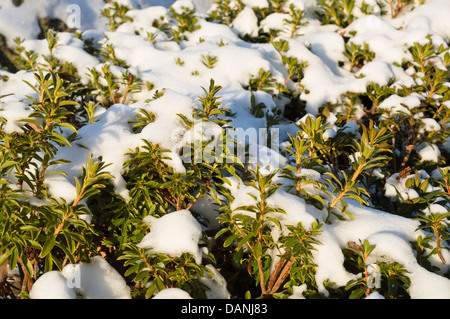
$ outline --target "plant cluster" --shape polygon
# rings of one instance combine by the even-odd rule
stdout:
[[[90,213],[86,202],[89,198],[94,197],[107,185],[111,176],[104,170],[107,166],[101,159],[87,158],[80,177],[76,179],[76,193],[74,199],[69,201],[63,198],[54,198],[46,183],[46,179],[53,175],[67,175],[64,171],[54,170],[57,166],[68,162],[56,157],[56,146],[70,146],[75,139],[77,131],[68,121],[72,113],[68,108],[77,104],[68,98],[76,86],[67,83],[54,73],[44,73],[40,70],[36,75],[38,87],[31,86],[36,92],[38,98],[30,97],[31,102],[29,116],[21,120],[20,128],[9,132],[4,130],[5,120],[1,122],[2,185],[1,190],[2,219],[1,244],[1,263],[12,269],[18,268],[22,277],[21,287],[14,287],[23,293],[30,290],[33,283],[42,271],[46,272],[56,268],[62,269],[66,264],[89,260],[89,256],[96,251],[94,243],[96,233],[90,222]],[[14,296],[12,288],[2,290],[7,294]]]
[[[293,3],[289,4],[287,0],[277,0],[273,1],[269,1],[267,7],[251,7],[258,21],[258,36],[256,37],[245,35],[244,39],[251,42],[267,42],[272,40],[279,35],[285,35],[293,38],[299,34],[298,32],[302,25],[306,25],[305,19],[306,11]],[[211,21],[217,22],[232,26],[234,21],[246,6],[242,1],[238,0],[237,1],[229,0],[227,1],[215,1],[213,9],[208,14],[208,19]],[[283,28],[281,29],[268,27],[268,29],[264,27],[263,22],[268,16],[275,13],[284,15],[283,22]]]
[[[449,155],[442,146],[450,135],[450,91],[449,80],[450,54],[446,45],[436,46],[429,35],[426,43],[415,43],[407,49],[412,58],[397,65],[412,74],[416,84],[409,86],[368,84],[365,92],[346,92],[338,102],[324,104],[317,115],[306,115],[301,95],[305,91],[301,83],[308,63],[290,55],[289,39],[299,37],[307,12],[286,0],[270,0],[267,7],[252,8],[258,20],[259,32],[257,37],[243,36],[244,41],[268,44],[278,57],[286,76],[283,83],[278,83],[270,69],[261,69],[242,86],[250,92],[249,112],[269,129],[284,121],[295,119],[295,134],[288,134],[280,152],[288,161],[283,167],[270,171],[236,157],[237,142],[215,132],[233,128],[234,115],[222,104],[221,87],[212,78],[189,115],[177,114],[186,135],[200,132],[203,138],[190,140],[183,147],[183,172],[177,171],[167,163],[172,151],[144,139],[141,146],[129,150],[120,172],[130,196],[127,200],[115,192],[108,166],[101,157],[89,156],[75,181],[75,188],[71,198],[56,197],[48,187],[46,180],[59,175],[69,176],[63,169],[69,160],[57,157],[57,149],[76,144],[80,128],[97,122],[97,109],[132,103],[135,94],[155,92],[148,104],[164,96],[164,90],[157,90],[116,54],[114,46],[107,41],[98,50],[84,38],[85,47],[102,62],[89,71],[88,83],[84,84],[74,66],[57,58],[58,34],[53,31],[47,33],[48,55],[26,50],[21,39],[16,40],[16,52],[23,69],[34,74],[37,85],[26,83],[34,90],[26,109],[29,115],[17,121],[15,129],[8,129],[6,118],[0,118],[0,266],[20,270],[20,286],[14,286],[5,280],[0,282],[0,297],[25,297],[41,274],[71,263],[88,262],[90,257],[101,254],[125,276],[135,298],[150,298],[166,288],[181,288],[195,298],[205,298],[209,288],[201,279],[215,277],[209,266],[214,265],[227,282],[233,298],[289,298],[297,287],[305,287],[303,297],[324,298],[315,277],[316,269],[315,253],[322,243],[323,228],[356,219],[348,203],[375,208],[418,221],[417,238],[412,244],[419,264],[431,271],[440,271],[432,263],[435,256],[446,265],[443,250],[449,250],[450,184]],[[362,237],[359,243],[350,242],[342,249],[346,270],[359,277],[342,287],[327,286],[334,298],[365,298],[375,291],[387,298],[408,298],[411,281],[404,265],[377,254],[376,246]],[[195,208],[200,199],[211,198],[217,206],[218,228],[204,228],[198,245],[203,254],[200,261],[188,252],[175,256],[139,245],[150,229],[144,221],[147,217],[158,218]],[[168,10],[168,19],[154,20],[152,24],[178,45],[188,40],[191,33],[200,28],[195,9],[183,7]],[[318,1],[318,20],[344,28],[355,20],[355,1],[325,1]],[[351,41],[355,34],[345,35],[345,64],[353,75],[377,57],[368,44],[358,45]],[[288,213],[276,199],[280,194],[292,196],[323,213],[324,218],[308,223],[287,218]],[[209,21],[230,26],[245,6],[241,0],[216,1],[208,16]],[[111,32],[130,21],[129,8],[114,1],[101,14],[107,18]],[[131,132],[139,134],[158,117],[142,107],[128,123]],[[265,32],[263,20],[274,13],[284,14],[284,29]],[[393,110],[386,103],[391,96],[402,98],[417,97],[418,104]],[[256,92],[284,101],[283,111],[256,102]],[[410,5],[410,1],[386,1],[391,17],[395,18]],[[437,161],[423,160],[421,151],[427,145],[440,151]],[[201,56],[201,64],[213,70],[219,57],[208,53]],[[243,194],[239,199],[231,190],[238,183]],[[193,214],[202,225],[210,223],[204,216]],[[394,195],[388,196],[384,191],[387,185],[393,186]],[[366,15],[373,11],[366,5],[358,9]],[[181,67],[185,62],[178,57],[174,62]],[[158,41],[154,35],[147,34],[148,41]]]

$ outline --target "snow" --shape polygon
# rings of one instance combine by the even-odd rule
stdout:
[[[441,127],[438,122],[434,119],[430,118],[422,118],[421,120],[424,125],[424,127],[419,131],[422,133],[426,132],[425,131],[429,132],[434,131],[438,131],[442,128]]]
[[[131,299],[130,289],[127,285],[124,278],[105,260],[99,256],[96,256],[91,259],[90,263],[70,264],[63,268],[62,273],[77,294],[82,296],[86,299]]]
[[[251,9],[252,8],[247,6],[239,13],[233,22],[233,26],[238,32],[241,36],[249,35],[250,36],[257,36],[258,32],[258,24],[257,26],[258,21],[255,12]]]
[[[53,1],[39,0],[34,1],[25,1],[21,6],[17,7],[13,5],[12,1],[6,1],[2,2],[2,10],[0,10],[0,33],[6,36],[9,47],[14,47],[14,38],[18,37],[24,39],[36,39],[39,34],[40,30],[38,23],[38,19],[48,17],[53,18],[57,18],[63,21],[68,21],[73,13],[70,9],[70,5],[75,4],[71,1],[67,0],[57,0]],[[99,14],[103,8],[104,4],[103,0],[77,0],[76,4],[80,9],[80,15],[82,11],[82,20],[80,17],[80,27],[84,29],[97,29],[106,30],[105,19]]]
[[[431,144],[425,143],[418,146],[417,149],[419,156],[422,162],[427,161],[429,161],[437,163],[439,162],[439,157],[441,156],[441,152],[436,144]]]
[[[39,33],[37,27],[37,18],[35,14],[34,8],[18,8],[11,6],[2,9],[0,13],[0,33],[9,35],[9,45],[12,46],[14,45],[12,40],[17,37],[22,38],[33,38],[37,37]],[[20,24],[14,22],[19,15],[21,22]],[[10,27],[14,24],[14,28]]]
[[[206,297],[209,299],[230,299],[231,295],[227,288],[227,283],[225,279],[215,267],[209,264],[210,265],[206,265],[206,270],[212,273],[211,276],[207,271],[205,277],[199,277],[200,282],[208,287],[208,290],[206,290]]]
[[[419,197],[415,190],[406,187],[406,181],[411,178],[414,178],[414,175],[409,175],[403,178],[400,177],[399,173],[394,173],[386,180],[385,191],[385,196],[395,198],[397,194],[397,190],[401,197],[405,199],[411,199]]]
[[[287,13],[272,13],[260,22],[252,8],[267,8],[268,0],[244,0],[245,7],[234,20],[231,27],[207,21],[204,17],[213,4],[208,0],[139,0],[119,1],[132,9],[127,14],[132,20],[121,25],[115,32],[111,32],[100,12],[105,5],[103,0],[81,0],[77,2],[82,12],[80,31],[85,39],[92,38],[100,49],[112,44],[117,58],[124,60],[136,76],[155,85],[155,89],[137,94],[124,103],[117,103],[108,108],[99,108],[97,121],[79,128],[76,142],[70,147],[58,147],[57,158],[69,159],[71,163],[52,166],[51,171],[64,171],[67,175],[47,175],[44,181],[53,197],[70,203],[77,197],[74,178],[80,176],[82,166],[89,155],[102,156],[112,176],[115,192],[126,200],[130,199],[126,183],[122,176],[127,152],[143,145],[143,138],[168,150],[166,163],[178,173],[187,172],[179,152],[186,143],[205,136],[218,136],[222,128],[215,124],[195,125],[188,131],[177,114],[181,114],[192,120],[192,110],[200,105],[198,99],[212,78],[223,88],[220,92],[222,106],[234,113],[233,121],[238,139],[247,134],[255,150],[248,167],[255,169],[259,165],[264,175],[289,163],[287,158],[250,134],[266,128],[266,119],[253,117],[250,111],[249,81],[258,76],[260,70],[270,71],[275,82],[284,83],[288,73],[272,44],[244,42],[241,38],[276,29],[282,30],[273,41],[286,40],[290,46],[284,56],[297,58],[299,63],[306,62],[300,82],[287,81],[287,87],[296,91],[306,106],[306,115],[298,121],[316,116],[326,103],[341,103],[346,92],[365,93],[369,84],[387,85],[393,81],[392,88],[408,87],[415,84],[413,68],[404,70],[396,64],[412,58],[407,48],[415,42],[426,43],[428,33],[434,45],[446,48],[450,34],[449,18],[450,2],[445,0],[431,0],[393,20],[380,17],[377,1],[365,1],[375,6],[372,15],[358,14],[354,22],[338,32],[336,26],[322,26],[310,13],[307,17],[308,22],[295,38],[290,38],[290,30],[286,26]],[[320,293],[329,296],[323,281],[328,280],[339,287],[358,277],[345,269],[343,250],[348,243],[366,239],[376,247],[372,256],[373,260],[398,261],[408,270],[411,281],[410,294],[412,298],[450,298],[450,280],[418,265],[411,243],[423,232],[417,231],[420,222],[368,207],[362,207],[349,199],[348,209],[356,219],[324,224],[318,239],[321,243],[313,253],[317,269],[315,277]],[[191,209],[170,212],[159,218],[149,216],[144,219],[150,230],[138,245],[152,253],[162,253],[175,257],[191,253],[196,263],[201,264],[205,249],[200,247],[203,230],[219,230],[217,206],[209,196],[199,199]],[[91,262],[65,266],[62,272],[52,271],[40,276],[30,293],[30,298],[131,298],[130,291],[121,275],[103,259],[94,256]],[[65,0],[34,0],[15,7],[7,0],[0,9],[0,31],[12,48],[14,37],[22,37],[25,50],[33,50],[41,54],[37,62],[45,65],[42,55],[49,55],[47,41],[38,39],[38,18],[49,16],[66,21],[71,13],[66,10],[70,2]],[[19,121],[31,113],[28,96],[36,96],[34,92],[23,80],[36,84],[32,72],[22,71],[16,73],[0,70],[0,76],[8,76],[8,81],[0,81],[0,95],[12,94],[1,98],[0,117],[6,121],[2,129],[5,133],[22,132],[24,123]],[[283,225],[281,230],[273,230],[272,235],[277,238],[287,231],[286,226],[300,223],[307,229],[316,221],[325,222],[328,212],[309,204],[281,187],[268,201],[269,205],[283,209],[287,214],[271,214]],[[101,69],[104,62],[84,50],[84,42],[71,33],[58,33],[58,45],[53,53],[58,59],[72,63],[78,72],[84,85],[90,82],[89,68]],[[189,8],[198,10],[198,29],[187,35],[188,39],[177,44],[169,35],[151,25],[155,19],[170,24],[170,6],[177,13]],[[400,113],[408,114],[420,106],[424,98],[414,93],[410,95],[390,94],[377,107],[394,117]],[[366,44],[376,57],[353,74],[345,63],[345,37],[355,32],[349,43]],[[406,200],[420,197],[416,190],[406,187],[406,182],[413,174],[401,178],[399,172],[386,176],[375,170],[377,178],[386,179],[384,195],[394,200],[398,193]],[[211,289],[207,291],[207,298],[230,298],[225,279],[213,265],[205,266],[214,276],[207,275],[199,280]],[[255,203],[250,194],[257,195],[254,189],[231,177],[229,188],[234,199],[230,209]],[[439,163],[444,147],[431,143],[423,143],[415,148],[421,162]],[[284,109],[282,99],[275,98],[276,88],[273,92],[253,91],[256,103],[264,103],[267,110]],[[153,113],[156,119],[137,133],[133,132],[129,121],[135,119],[140,109]],[[153,299],[192,298],[187,292],[177,288],[168,288],[157,293]],[[422,116],[420,133],[425,134],[439,130],[446,124]],[[286,141],[286,132],[297,132],[294,124],[283,121],[274,127],[279,130],[280,140]],[[327,119],[331,126],[325,133],[326,139],[334,138],[338,128],[336,115],[332,113]],[[315,2],[289,0],[284,9],[290,4],[309,12],[315,7]],[[358,122],[351,120],[341,128],[349,134],[358,137]],[[304,168],[300,175],[316,181],[322,177],[318,171]],[[448,207],[433,204],[424,210],[425,214],[448,212]],[[212,69],[202,64],[202,56],[215,56],[218,60]],[[293,298],[302,298],[307,286],[294,286]],[[304,185],[309,194],[319,195],[321,191],[311,185]],[[198,214],[208,221],[204,228],[193,214]],[[154,43],[147,39],[147,32],[157,34]],[[382,299],[381,295],[374,292],[367,299]],[[156,90],[164,93],[159,99],[152,99]],[[121,67],[111,66],[111,72],[120,73]],[[439,266],[443,274],[449,267],[448,263]],[[420,172],[421,181],[429,176],[425,172]],[[178,57],[184,64],[176,64]],[[91,216],[83,216],[90,223]]]
[[[190,0],[178,0],[176,1],[171,6],[171,7],[174,11],[178,13],[182,13],[186,10],[194,10],[195,7],[193,2]]]
[[[185,291],[179,288],[167,288],[157,293],[152,299],[192,299],[192,297]]]
[[[348,242],[357,242],[362,238],[377,246],[372,255],[382,260],[396,261],[404,265],[411,274],[412,298],[435,298],[439,296],[448,299],[450,281],[423,269],[416,261],[413,250],[409,243],[415,240],[418,235],[416,230],[419,226],[419,221],[397,216],[378,210],[362,207],[358,204],[349,203],[348,211],[355,215],[355,219],[341,222],[330,225],[325,225],[320,229],[324,232],[317,237],[322,244],[317,246],[313,253],[315,262],[318,266],[316,276],[320,292],[327,296],[328,292],[322,284],[327,279],[338,286],[345,285],[350,280],[356,279],[358,277],[350,273],[344,268],[344,256],[341,250],[346,247]],[[323,221],[325,217],[324,213],[316,208],[308,205],[292,195],[279,191],[268,199],[268,204],[284,210],[286,214],[274,214],[273,217],[278,219],[282,225],[296,225],[299,221],[306,227],[316,220]],[[252,188],[240,185],[231,209],[251,204],[252,200],[247,194],[257,195]],[[248,212],[236,210],[232,213],[241,213],[248,214]],[[431,295],[430,292],[433,287],[437,288]],[[423,281],[424,276],[429,282]],[[409,194],[411,198],[411,189]]]
[[[339,244],[335,235],[331,232],[327,231],[327,227],[325,224],[324,230],[319,239],[322,244],[313,253],[314,260],[317,265],[315,278],[318,284],[319,292],[328,297],[329,293],[326,289],[323,283],[327,280],[334,283],[338,286],[344,286],[351,280],[357,279],[359,276],[349,273],[344,267],[344,256],[342,252],[342,248]]]
[[[358,19],[346,28],[346,32],[356,32],[356,34],[350,41],[356,44],[362,45],[365,43],[369,46],[370,50],[375,53],[376,58],[391,63],[395,62],[400,63],[405,59],[410,59],[410,53],[406,48],[416,42],[423,43],[428,42],[425,35],[430,34],[433,42],[436,46],[442,44],[447,46],[445,40],[446,34],[439,29],[439,33],[431,32],[431,29],[417,28],[407,29],[400,30],[393,25],[377,16],[373,15],[369,15]],[[422,7],[428,6],[428,3]]]
[[[99,64],[99,60],[86,52],[83,48],[84,44],[82,40],[76,38],[74,34],[60,32],[57,36],[58,40],[55,48],[52,53],[57,58],[64,62],[70,62],[79,72],[82,83],[87,84],[88,82],[87,76],[88,70]],[[22,43],[26,53],[26,51],[42,52],[43,56],[38,57],[36,63],[45,64],[45,59],[42,57],[50,54],[47,41],[45,40],[27,40]]]
[[[131,18],[133,22],[127,22],[119,26],[117,30],[118,32],[129,33],[133,33],[136,31],[143,35],[147,32],[152,33],[156,33],[157,35],[156,39],[161,40],[166,40],[167,38],[164,33],[157,28],[153,27],[153,23],[156,19],[162,23],[169,23],[168,14],[168,9],[162,6],[152,6],[150,7],[138,10],[131,10],[127,12],[127,16]]]
[[[450,9],[450,3],[446,0],[429,0],[425,5],[421,6],[399,18],[398,25],[405,25],[409,29],[420,29],[430,31],[430,30],[448,39],[450,36],[450,26],[448,18],[448,13]]]
[[[378,107],[378,108],[387,110],[389,112],[393,115],[396,113],[404,113],[409,114],[411,109],[415,108],[419,106],[421,102],[419,98],[415,96],[411,96],[403,97],[394,94],[385,99]]]
[[[67,203],[73,202],[77,195],[75,185],[73,185],[72,181],[69,181],[67,177],[63,175],[59,174],[54,174],[50,175],[47,175],[44,180],[45,183],[48,187],[48,192],[55,198],[59,199],[59,198],[63,199]]]
[[[3,128],[5,132],[9,134],[13,132],[20,132],[18,133],[24,132],[22,128],[25,124],[24,122],[20,122],[20,120],[25,119],[33,112],[27,103],[15,101],[0,104],[0,117],[7,119],[6,124]]]
[[[196,213],[207,219],[208,225],[208,229],[220,229],[220,224],[217,218],[219,215],[218,209],[221,207],[217,203],[213,198],[209,196],[204,197],[200,198],[196,201],[195,206],[191,208],[192,212]]]
[[[268,8],[269,6],[269,4],[267,0],[242,0],[242,2],[246,7],[255,8]]]
[[[289,15],[285,13],[280,13],[276,12],[278,13],[272,13],[268,15],[265,19],[261,21],[260,25],[263,31],[269,34],[271,30],[283,30],[282,34],[286,36],[289,36],[289,32],[288,28],[285,28],[285,20],[289,18]]]
[[[373,235],[368,238],[369,242],[376,245],[374,252],[375,254],[385,256],[400,263],[406,268],[409,273],[408,275],[411,281],[411,285],[408,291],[412,299],[446,299],[450,298],[450,280],[446,279],[442,280],[442,276],[428,271],[419,265],[408,241],[400,238],[394,234],[386,233],[379,233]]]
[[[49,271],[41,276],[34,284],[32,289],[30,292],[30,299],[76,299],[76,294],[74,290],[68,287],[67,283],[67,279],[58,271]]]
[[[381,294],[376,291],[375,291],[371,293],[369,293],[371,294],[364,299],[385,299]]]
[[[41,276],[34,284],[30,294],[31,299],[73,299],[77,298],[90,299],[131,299],[130,290],[123,277],[106,261],[100,257],[96,256],[91,259],[90,263],[72,264],[66,265],[61,272],[57,271],[50,271]]]
[[[141,248],[148,248],[150,253],[163,253],[173,257],[178,257],[185,253],[191,253],[194,257],[196,263],[200,264],[202,257],[202,251],[199,247],[199,242],[201,238],[202,232],[201,226],[188,210],[183,210],[166,214],[158,219],[150,215],[144,218],[145,223],[150,227],[150,231],[137,246]]]
[[[307,287],[306,284],[304,284],[300,286],[293,286],[293,294],[287,299],[305,299],[304,295],[303,297],[303,292],[306,291]]]
[[[23,81],[26,81],[35,86],[36,82],[33,74],[29,72],[23,71],[19,71],[14,74],[4,70],[0,70],[0,76],[6,76],[10,79],[7,81],[0,81],[0,88],[2,92],[2,95],[9,95],[2,98],[2,105],[7,102],[14,101],[28,100],[27,96],[35,96],[35,93],[30,86]],[[12,113],[11,116],[15,116]]]
[[[289,41],[289,50],[286,55],[289,57],[294,57],[301,61],[306,61],[307,65],[304,70],[304,77],[301,82],[305,90],[300,97],[307,102],[306,111],[312,114],[317,114],[319,107],[327,102],[333,103],[337,103],[341,101],[341,96],[349,91],[354,92],[365,92],[366,88],[369,83],[376,83],[382,86],[387,84],[389,79],[394,76],[390,68],[382,61],[373,61],[369,63],[355,75],[352,74],[337,65],[342,56],[344,44],[342,37],[335,33],[331,33],[326,35],[320,33],[317,35],[307,35],[294,40],[284,37],[279,38]],[[357,77],[362,74],[364,77]],[[307,48],[310,46],[311,50]]]
[[[447,213],[447,208],[441,205],[437,204],[432,204],[424,210],[425,214],[428,215],[436,213],[440,214],[444,214]]]

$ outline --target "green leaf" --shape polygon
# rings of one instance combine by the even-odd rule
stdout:
[[[124,275],[126,277],[134,273],[135,273],[139,266],[139,264],[134,264],[134,265],[127,269]]]
[[[33,124],[40,128],[42,128],[42,123],[41,123],[38,121],[31,118],[27,118],[18,120],[20,122],[24,122]]]
[[[53,258],[52,254],[47,254],[46,258],[45,256],[44,272],[48,272],[52,270],[53,268]]]
[[[61,243],[57,242],[56,245],[58,247],[63,251],[68,259],[69,259],[70,263],[75,264],[76,262],[75,256],[74,255],[70,250],[70,248],[65,245]],[[57,260],[56,258],[55,260]]]
[[[52,235],[50,235],[45,242],[43,248],[41,252],[40,257],[43,258],[52,250],[55,245],[56,241],[56,236]]]
[[[67,139],[61,135],[53,131],[52,138],[55,142],[57,142],[61,145],[63,145],[68,147],[72,146],[71,145]]]
[[[134,279],[135,282],[138,282],[143,280],[147,278],[147,282],[148,281],[148,277],[150,277],[150,274],[148,270],[139,270],[139,271],[135,278]]]
[[[2,264],[8,259],[11,254],[11,250],[6,251],[1,257],[0,255],[0,265],[4,265]]]
[[[9,160],[5,162],[0,166],[0,170],[2,170],[6,168],[8,168],[17,164],[17,162],[12,160]]]
[[[66,128],[74,132],[77,132],[76,128],[72,125],[68,123],[63,122],[58,124],[58,125],[62,127]]]
[[[18,251],[16,247],[14,247],[10,249],[10,253],[9,264],[10,269],[14,269],[17,265],[18,257]]]
[[[25,232],[35,231],[39,231],[39,228],[36,227],[32,225],[24,225],[20,227],[20,231],[21,230]]]
[[[254,234],[250,233],[245,236],[245,237],[240,240],[236,249],[239,250],[241,249],[243,245],[248,243],[249,241],[253,236],[253,235]]]
[[[231,230],[227,229],[229,228],[226,228],[222,229],[216,233],[215,238],[216,239],[218,238],[225,233]]]
[[[360,298],[364,295],[365,291],[363,288],[358,288],[360,289],[357,289],[353,291],[352,292],[349,297],[349,299],[362,299]]]
[[[33,269],[33,265],[32,264],[25,254],[23,254],[21,258],[22,262],[25,267],[25,269],[30,277],[33,277],[33,273],[34,273]]]
[[[71,101],[67,100],[65,101],[61,101],[59,104],[59,106],[79,106],[79,103],[78,103],[74,101]],[[67,124],[69,123],[65,123],[63,124]]]
[[[276,225],[277,225],[280,230],[282,228],[280,222],[276,219],[272,217],[267,217],[267,220],[272,222]]]
[[[257,242],[254,247],[253,250],[254,256],[256,260],[260,259],[262,255],[262,247],[261,242]]]
[[[236,239],[238,238],[238,235],[232,235],[228,237],[223,244],[223,247],[227,247],[231,245],[235,240]]]
[[[62,171],[49,171],[51,172],[46,172],[46,175],[60,175],[68,177],[68,174],[66,172]]]
[[[160,278],[159,277],[155,279],[155,282],[158,290],[161,291],[165,289],[166,288]]]
[[[150,299],[153,295],[155,292],[157,288],[157,284],[155,283],[151,285],[147,290],[145,294],[145,298],[148,299]]]

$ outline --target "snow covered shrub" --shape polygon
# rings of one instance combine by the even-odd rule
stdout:
[[[75,85],[64,85],[64,81],[55,73],[43,73],[40,69],[36,75],[37,87],[30,85],[35,91],[38,98],[30,97],[31,105],[20,105],[24,111],[23,117],[13,124],[2,120],[1,141],[2,165],[2,233],[1,242],[2,264],[7,262],[11,270],[18,266],[23,276],[22,291],[29,290],[42,268],[44,272],[52,270],[54,266],[60,269],[69,261],[73,263],[86,260],[96,247],[91,243],[96,233],[90,224],[92,216],[86,205],[86,200],[97,194],[111,176],[103,171],[105,164],[100,160],[94,160],[92,156],[87,159],[80,177],[75,179],[76,185],[68,188],[64,178],[61,179],[57,176],[68,176],[65,172],[59,171],[54,167],[67,163],[66,159],[56,158],[57,146],[70,147],[78,131],[67,121],[71,114],[67,107],[73,106],[77,103],[67,99],[71,92],[77,89]]]
[[[112,72],[110,63],[104,63],[100,71],[94,69],[90,70],[92,77],[92,81],[91,85],[93,89],[98,92],[98,99],[105,108],[117,103],[126,103],[134,92],[142,92],[142,81],[135,75],[131,73],[128,69],[122,70],[117,70],[119,74],[116,75]]]
[[[251,195],[257,205],[244,206],[240,206],[234,209],[227,209],[224,215],[219,218],[226,227],[219,231],[216,237],[228,232],[227,237],[223,244],[225,248],[236,242],[236,254],[233,258],[235,262],[240,264],[245,263],[250,268],[249,272],[257,274],[257,282],[261,286],[261,296],[274,294],[278,288],[272,286],[277,280],[270,279],[272,285],[267,286],[268,272],[271,260],[269,251],[275,249],[275,243],[271,233],[274,226],[281,227],[275,215],[284,212],[282,210],[270,207],[266,202],[269,197],[275,193],[279,186],[272,183],[273,173],[267,176],[262,176],[258,169],[256,172],[251,171],[253,178],[249,181],[249,185],[256,190],[257,195]],[[246,250],[249,256],[243,256]]]
[[[209,272],[210,276],[215,276],[202,263],[202,252],[198,245],[202,235],[202,231],[200,225],[187,209],[182,211],[176,211],[159,218],[147,217],[151,231],[136,245],[131,244],[125,245],[125,253],[118,259],[127,261],[123,264],[128,268],[124,275],[136,274],[133,280],[145,289],[145,297],[150,299],[156,291],[161,291],[168,288],[181,288],[195,298],[206,298],[205,291],[209,288],[200,281]],[[172,240],[173,236],[177,236],[178,242]],[[210,260],[214,263],[214,257],[209,255]],[[185,249],[180,249],[181,244]]]
[[[284,293],[279,292],[280,287],[287,280],[286,288],[292,292],[292,287],[299,283],[314,286],[314,265],[311,251],[315,249],[314,245],[321,244],[313,237],[320,232],[320,225],[314,223],[311,231],[306,231],[300,222],[296,225],[285,225],[279,215],[286,214],[282,209],[270,206],[268,200],[278,189],[281,185],[272,182],[277,171],[265,176],[257,168],[257,172],[250,170],[252,175],[247,184],[256,191],[249,194],[255,202],[251,205],[233,207],[225,205],[225,213],[218,218],[224,226],[216,235],[216,237],[226,235],[223,244],[224,248],[231,246],[234,252],[233,261],[246,267],[254,279],[256,284],[260,286],[261,297],[269,297],[273,296],[284,297]],[[252,297],[253,286],[245,294]],[[275,255],[278,251],[283,253],[279,256]]]
[[[235,19],[238,14],[242,9],[243,5],[242,1],[225,0],[223,1],[214,1],[214,7],[210,11],[210,20],[215,21],[231,26],[232,21]]]
[[[171,34],[176,42],[179,43],[183,40],[187,40],[186,32],[191,33],[201,27],[197,23],[197,19],[195,15],[195,7],[191,1],[181,1],[178,6],[172,6],[170,9],[170,16],[174,21],[174,25],[171,29]]]
[[[410,298],[407,291],[410,284],[410,280],[406,271],[401,264],[379,261],[374,264],[369,264],[370,255],[376,246],[370,244],[367,240],[360,244],[352,243],[346,248],[348,259],[345,266],[350,269],[350,271],[363,274],[360,278],[349,281],[344,290],[351,291],[349,299],[358,299],[364,295],[367,297],[376,290],[387,299],[395,299]]]
[[[285,20],[285,22],[288,26],[290,30],[289,38],[294,38],[297,34],[297,32],[304,23],[303,21],[306,13],[305,11],[298,8],[292,3],[291,3],[289,7],[289,18]]]
[[[144,139],[144,146],[137,147],[128,154],[129,159],[124,164],[123,176],[129,190],[130,200],[126,201],[111,194],[103,194],[104,198],[109,198],[109,203],[96,203],[103,210],[107,204],[114,211],[105,215],[111,223],[105,231],[106,239],[102,244],[108,244],[113,252],[120,254],[118,260],[125,260],[124,266],[128,268],[124,275],[131,277],[137,284],[136,294],[150,298],[157,292],[169,288],[180,288],[189,292],[192,297],[204,297],[208,288],[202,281],[207,275],[214,276],[202,261],[214,262],[214,255],[202,252],[201,245],[208,245],[208,240],[203,233],[199,223],[189,212],[195,205],[197,200],[208,194],[220,202],[217,196],[223,188],[222,184],[226,179],[223,173],[234,174],[234,159],[228,163],[220,158],[224,155],[213,151],[208,146],[214,141],[214,137],[198,144],[196,139],[191,145],[189,139],[183,150],[185,158],[184,164],[185,172],[177,172],[167,164],[169,150],[165,150]],[[192,120],[182,114],[178,114],[188,130],[193,130],[203,124],[218,127],[226,125],[227,121],[222,118],[228,110],[220,108],[220,97],[216,94],[222,89],[211,80],[208,90],[203,88],[205,96],[199,96],[200,107],[193,109]],[[135,120],[131,121],[134,130],[141,130],[154,121],[154,115],[142,109]],[[187,251],[180,250],[170,237],[181,236],[181,232],[187,232],[185,238],[180,237],[179,241],[184,247],[190,239],[196,239]],[[142,219],[147,220],[151,231],[144,237],[147,228],[142,223]],[[192,223],[193,234],[189,232],[187,222]],[[155,237],[158,231],[162,231],[163,238]],[[214,161],[207,160],[206,155],[213,156]],[[176,221],[186,215],[186,220]],[[168,228],[174,227],[173,234]]]
[[[127,12],[131,9],[126,5],[122,4],[116,1],[113,1],[107,5],[101,12],[101,15],[105,17],[109,20],[109,25],[110,31],[114,31],[122,24],[128,21],[131,21],[131,19],[127,14]]]
[[[367,185],[368,181],[363,179],[365,174],[368,178],[374,169],[382,167],[389,161],[390,150],[386,141],[390,136],[385,128],[377,130],[371,122],[369,128],[361,125],[363,131],[358,142],[354,131],[349,134],[355,139],[353,143],[345,141],[349,135],[346,127],[337,131],[332,138],[324,137],[332,127],[320,117],[316,119],[307,116],[304,121],[300,121],[299,130],[295,138],[291,137],[291,144],[287,150],[293,157],[295,161],[295,166],[288,166],[284,169],[287,178],[291,179],[294,183],[293,187],[297,196],[301,196],[318,203],[322,207],[327,206],[328,213],[327,222],[332,214],[342,218],[346,213],[350,218],[354,218],[346,209],[344,198],[353,198],[361,204],[369,205],[367,198],[371,196],[363,185]],[[322,181],[308,180],[308,176],[302,175],[302,166],[308,169],[313,169],[324,174]],[[316,190],[313,194],[310,189],[305,189],[306,184],[312,185]],[[328,166],[331,171],[323,170],[323,166]],[[332,196],[328,191],[330,188],[336,197]]]
[[[271,71],[269,70],[260,69],[258,75],[251,79],[249,85],[249,89],[253,91],[269,91],[274,85],[274,80],[271,75]]]
[[[356,66],[359,70],[366,62],[370,62],[374,59],[374,55],[371,51],[370,53],[367,43],[364,43],[363,48],[361,48],[361,45],[357,45],[352,42],[348,43],[350,44],[347,43],[345,47],[346,49],[345,55],[350,61],[350,69],[353,73]]]
[[[426,229],[430,229],[434,235],[436,246],[430,254],[437,254],[444,265],[446,261],[442,254],[442,244],[449,239],[448,223],[447,220],[449,213],[443,213],[435,212],[428,215],[422,216],[418,218],[424,224],[420,228]]]
[[[13,65],[21,71],[0,70],[0,296],[6,298],[102,298],[162,298],[167,297],[218,298],[449,298],[449,234],[450,176],[449,169],[450,113],[448,0],[408,1],[191,0],[152,1],[79,1],[82,18],[77,32],[39,31],[38,21],[46,14],[68,21],[65,1],[24,1],[18,8],[6,0],[0,11],[0,64]],[[22,25],[10,18],[21,15]],[[16,57],[8,60],[15,47]]]
[[[318,12],[321,17],[321,21],[326,24],[333,23],[341,27],[345,27],[349,25],[355,18],[352,12],[355,6],[355,0],[332,1],[326,0],[317,1],[320,9],[322,9]]]

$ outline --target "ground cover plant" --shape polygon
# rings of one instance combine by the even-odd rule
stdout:
[[[124,0],[2,1],[0,8],[0,78],[0,298],[208,298],[212,299],[299,298],[381,299],[450,298],[449,208],[450,204],[450,50],[450,3],[445,0],[356,0],[334,1],[294,0]]]

